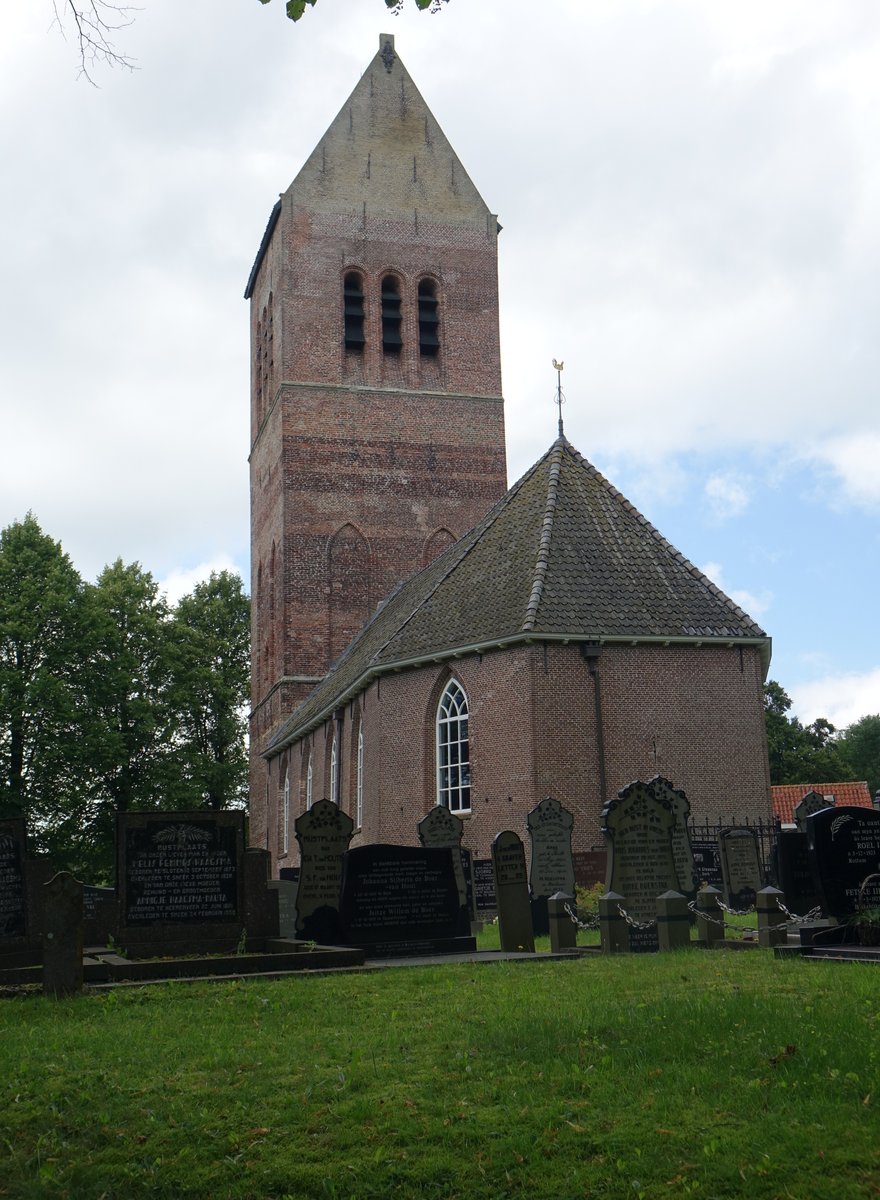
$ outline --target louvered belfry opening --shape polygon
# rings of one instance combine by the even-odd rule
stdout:
[[[401,300],[399,282],[392,276],[385,276],[381,283],[381,303],[383,351],[388,354],[399,354],[402,348],[401,319]]]
[[[365,342],[364,327],[365,323],[364,294],[361,277],[355,272],[345,274],[343,295],[344,339],[345,349],[356,353],[362,352]]]
[[[432,281],[426,279],[419,282],[418,292],[419,353],[422,357],[436,357],[440,349],[438,303],[435,286]]]

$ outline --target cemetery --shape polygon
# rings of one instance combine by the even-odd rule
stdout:
[[[463,821],[444,807],[435,807],[418,823],[418,845],[375,844],[349,848],[354,822],[329,799],[317,802],[294,823],[301,859],[296,879],[270,880],[268,853],[246,845],[242,812],[124,812],[117,816],[115,888],[89,886],[28,856],[24,821],[0,821],[0,986],[40,985],[52,995],[71,994],[89,986],[156,979],[284,974],[306,970],[355,969],[391,960],[465,956],[477,961],[489,954],[548,957],[654,953],[679,948],[772,949],[778,954],[880,962],[880,812],[828,804],[810,792],[796,809],[797,829],[779,830],[768,862],[753,829],[735,825],[719,828],[715,856],[704,845],[698,858],[691,846],[688,799],[668,780],[633,781],[606,805],[601,819],[606,848],[576,860],[571,848],[573,816],[553,797],[541,801],[526,817],[529,851],[515,828],[497,833],[490,860],[476,860],[462,847]],[[578,886],[592,885],[597,902],[590,911],[578,909]],[[497,947],[483,932],[497,929]]]
[[[774,859],[765,863],[747,826],[719,829],[716,885],[707,882],[690,847],[687,797],[660,776],[626,786],[604,811],[605,848],[577,858],[571,852],[571,813],[550,797],[529,812],[525,830],[501,830],[486,864],[462,850],[463,822],[446,809],[431,810],[417,826],[418,845],[350,846],[351,820],[328,800],[317,801],[295,824],[301,859],[298,878],[269,880],[266,852],[245,848],[241,813],[127,813],[118,818],[116,887],[91,887],[30,857],[22,821],[0,824],[0,1041],[10,1104],[0,1118],[6,1149],[0,1192],[23,1196],[38,1175],[50,1195],[248,1196],[511,1195],[736,1195],[867,1200],[880,1171],[880,1142],[874,1097],[879,1071],[875,973],[837,965],[848,956],[880,963],[880,948],[860,945],[857,917],[880,904],[880,813],[843,806],[805,811],[803,830],[779,831]],[[818,900],[810,912],[793,912],[778,884],[787,857],[811,864],[798,897]]]

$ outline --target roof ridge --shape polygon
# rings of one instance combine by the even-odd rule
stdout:
[[[757,622],[693,563],[663,536],[660,532],[604,475],[570,443],[566,443],[570,452],[599,482],[621,506],[638,521],[665,550],[696,579],[705,585],[715,597],[721,600],[739,616],[756,628],[764,632]]]
[[[526,609],[525,619],[521,628],[523,632],[534,629],[537,622],[537,615],[540,605],[549,564],[550,548],[557,505],[562,459],[562,437],[551,448],[551,463],[547,486],[547,497],[530,597]]]

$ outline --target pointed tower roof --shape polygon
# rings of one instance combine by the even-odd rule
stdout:
[[[349,215],[354,222],[408,216],[421,211],[430,222],[453,223],[495,220],[395,50],[393,34],[382,34],[378,51],[333,122],[273,210],[248,281],[244,298],[250,298],[256,276],[283,207],[318,214]]]
[[[384,672],[522,642],[552,641],[758,644],[769,662],[770,639],[760,627],[656,530],[564,437],[559,437],[545,455],[519,480],[481,522],[423,570],[400,585],[360,633],[317,688],[278,731],[266,749],[269,757],[309,730]]]

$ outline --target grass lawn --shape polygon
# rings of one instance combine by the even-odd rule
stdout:
[[[449,966],[230,984],[178,984],[108,991],[58,1003],[37,997],[0,1001],[0,1197],[141,1197],[532,1197],[719,1197],[855,1200],[880,1196],[880,972],[873,968],[777,961],[765,951],[708,953],[694,950],[659,956]]]

